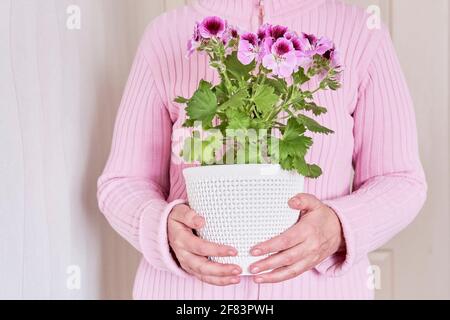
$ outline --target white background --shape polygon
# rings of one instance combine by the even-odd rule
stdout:
[[[137,44],[146,25],[154,16],[183,2],[171,0],[0,0],[0,290],[0,298],[72,299],[129,298],[139,255],[112,231],[96,207],[96,180],[104,166],[109,150],[114,120]],[[449,0],[352,0],[363,7],[375,3],[382,8],[383,18],[389,25],[416,104],[422,158],[426,169],[430,189],[428,201],[420,217],[404,232],[385,247],[372,255],[373,262],[381,268],[381,290],[376,291],[379,298],[450,298],[449,187],[448,76]],[[81,30],[66,29],[67,9],[72,3],[82,8]],[[67,283],[80,267],[81,285],[80,290],[68,290]]]

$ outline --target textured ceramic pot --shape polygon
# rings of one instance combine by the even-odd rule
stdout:
[[[211,260],[221,263],[230,263],[239,265],[244,271],[243,275],[249,275],[248,268],[252,263],[264,257],[252,257],[249,252],[254,245],[278,235],[288,229],[298,221],[299,213],[288,206],[288,199],[297,194],[303,192],[304,184],[304,177],[296,173],[283,170],[279,165],[256,164],[254,165],[229,165],[207,166],[187,168],[183,172],[185,178],[189,204],[191,208],[206,219],[206,227],[199,231],[199,236],[209,241],[235,247],[239,253],[237,257],[210,257]]]

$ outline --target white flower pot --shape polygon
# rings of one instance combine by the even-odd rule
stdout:
[[[249,275],[249,266],[254,262],[264,257],[252,257],[249,251],[255,245],[280,234],[296,223],[299,217],[299,212],[288,207],[288,200],[296,194],[303,192],[304,184],[304,177],[292,172],[285,171],[278,165],[254,164],[256,165],[224,165],[195,167],[184,169],[183,173],[185,178],[188,198],[190,207],[206,219],[206,226],[199,232],[199,236],[209,241],[235,247],[238,251],[238,257],[209,257],[214,262],[237,264],[243,269],[243,275]]]

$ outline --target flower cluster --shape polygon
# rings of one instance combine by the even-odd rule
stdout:
[[[285,78],[290,77],[302,67],[306,72],[314,65],[314,60],[320,57],[330,62],[330,66],[335,69],[340,69],[339,53],[336,50],[334,43],[325,37],[316,37],[315,35],[304,33],[298,34],[284,26],[278,25],[265,24],[259,28],[258,33],[246,32],[239,34],[236,28],[229,26],[227,22],[219,17],[206,17],[201,23],[197,23],[195,29],[193,38],[188,42],[188,56],[192,55],[197,49],[201,48],[202,44],[206,44],[213,38],[219,39],[226,46],[234,39],[238,39],[237,55],[239,60],[242,64],[247,65],[255,61],[267,69],[271,71],[273,75]]]
[[[188,57],[189,57],[204,44],[209,43],[211,39],[217,39],[221,41],[226,47],[232,39],[237,39],[239,35],[237,29],[233,27],[228,25],[227,21],[224,20],[219,17],[213,16],[205,18],[201,23],[197,22],[194,29],[194,33],[192,39],[189,40],[188,45]]]
[[[188,42],[188,57],[197,51],[208,55],[210,66],[218,72],[221,82],[215,85],[202,79],[197,89],[191,98],[178,97],[175,102],[187,105],[185,127],[194,129],[190,138],[186,139],[182,154],[185,161],[209,164],[222,156],[228,159],[220,159],[229,164],[228,157],[235,163],[241,160],[247,163],[278,163],[286,170],[294,170],[307,177],[316,178],[321,175],[321,168],[314,164],[308,164],[304,158],[314,141],[306,133],[329,134],[334,132],[310,117],[319,116],[327,112],[326,108],[318,105],[315,100],[315,94],[322,90],[336,90],[340,88],[340,78],[341,70],[338,53],[333,42],[326,38],[304,33],[299,34],[281,25],[263,24],[256,33],[240,31],[219,17],[213,16],[195,24],[193,37]],[[235,136],[228,133],[236,130],[249,136],[239,142],[235,141]],[[220,134],[204,137],[200,132],[216,130]],[[251,146],[252,154],[248,149],[241,153],[234,146],[244,149]],[[268,133],[255,137],[254,133],[263,131]]]
[[[316,56],[320,56],[329,60],[334,67],[339,67],[338,56],[334,45],[331,41],[324,37],[318,38],[314,35],[303,33],[299,35],[295,32],[291,31],[285,26],[265,24],[258,30],[257,34],[253,33],[246,33],[242,35],[239,42],[238,55],[240,61],[244,64],[249,64],[255,60],[266,68],[272,71],[274,75],[286,78],[291,76],[301,67],[307,71],[312,67]]]

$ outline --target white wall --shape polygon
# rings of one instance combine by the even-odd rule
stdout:
[[[0,187],[0,298],[129,298],[138,256],[133,250],[111,230],[97,209],[95,184],[108,155],[114,119],[138,40],[150,18],[184,1],[180,0],[0,0],[0,176],[2,180]],[[383,0],[375,1],[353,0],[360,5],[379,3],[389,24],[416,103],[422,155],[430,185],[430,197],[422,216],[404,233],[373,257],[383,269],[383,290],[379,291],[380,297],[412,298],[419,297],[449,297],[449,266],[448,145],[448,38],[448,0]],[[72,3],[81,7],[81,30],[67,30],[67,9]],[[69,266],[79,266],[81,271],[81,290],[69,290],[65,284],[70,277],[66,272]]]
[[[0,175],[2,179],[0,186],[0,298],[129,298],[138,258],[136,253],[110,229],[97,209],[95,184],[105,162],[110,146],[113,122],[134,53],[140,36],[147,22],[165,9],[165,1],[81,0],[0,0],[0,144],[2,155],[0,159]],[[81,30],[67,30],[67,8],[74,3],[81,8]],[[67,290],[67,268],[73,264],[81,269],[81,290]]]

